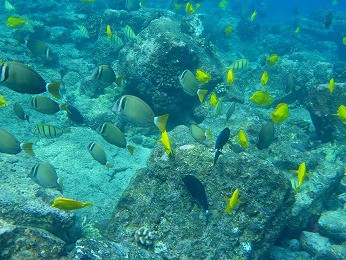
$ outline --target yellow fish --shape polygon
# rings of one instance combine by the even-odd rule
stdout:
[[[208,83],[211,78],[211,75],[200,69],[197,69],[196,74],[196,78],[199,82],[204,83]]]
[[[226,213],[229,214],[230,214],[233,209],[237,206],[239,202],[238,197],[239,192],[237,188],[233,193],[232,197],[231,198],[227,198],[224,200],[229,201],[229,202],[226,207]]]
[[[214,106],[214,107],[218,104],[219,100],[214,92],[211,94],[211,95],[209,103],[213,106]]]
[[[106,29],[106,33],[109,38],[111,38],[113,34],[112,33],[110,25],[107,25]]]
[[[281,103],[277,105],[276,109],[272,112],[271,113],[271,117],[274,123],[280,123],[284,121],[290,116],[289,113],[289,109],[287,104],[285,103]]]
[[[230,37],[232,32],[233,27],[231,23],[225,30],[226,36],[226,37]]]
[[[192,14],[196,11],[192,4],[189,2],[186,4],[186,8],[185,9],[187,14],[191,15]]]
[[[340,105],[337,111],[337,114],[333,114],[333,115],[338,116],[343,123],[346,124],[346,106],[342,105]]]
[[[275,99],[271,98],[269,93],[264,91],[256,91],[250,98],[250,100],[257,105],[262,106],[266,106],[272,103],[274,100]]]
[[[8,106],[8,102],[4,99],[2,95],[0,95],[0,107],[7,106]]]
[[[248,147],[248,140],[247,138],[244,130],[240,130],[238,134],[238,142],[244,149]]]
[[[228,0],[223,0],[219,2],[219,6],[221,9],[225,9],[226,8],[228,4]]]
[[[271,67],[272,66],[276,65],[278,62],[278,56],[277,54],[273,54],[271,55],[266,59],[267,61],[267,65]]]
[[[92,206],[94,205],[90,202],[82,202],[66,198],[58,198],[56,199],[55,199],[52,205],[52,207],[64,210],[73,210],[83,208],[87,206]]]
[[[330,81],[328,85],[328,89],[330,93],[331,94],[332,94],[335,88],[335,82],[333,77],[331,80],[330,78]]]
[[[10,17],[8,17],[6,25],[9,27],[14,28],[19,28],[23,27],[27,20],[28,19],[24,19],[20,17],[12,16]]]
[[[267,83],[269,79],[269,75],[268,75],[267,71],[264,71],[261,77],[261,83],[263,88]]]
[[[163,133],[162,131],[162,135],[161,138],[156,142],[161,142],[164,148],[166,153],[169,154],[173,153],[172,152],[170,144],[170,140],[166,131],[166,129]]]
[[[232,85],[235,79],[233,72],[233,69],[230,69],[227,74],[227,81],[229,85]]]
[[[299,26],[295,29],[294,33],[297,35],[301,34],[300,33],[300,27]]]
[[[176,3],[172,5],[172,8],[174,12],[179,12],[181,10],[182,6],[181,4]]]
[[[291,172],[296,173],[298,176],[298,186],[296,188],[296,192],[297,192],[303,183],[305,179],[305,178],[308,174],[306,172],[306,165],[304,161],[303,163],[301,163],[297,171],[293,170],[291,170]]]
[[[257,13],[256,9],[252,14],[250,18],[251,22],[253,22],[257,14]]]
[[[343,37],[343,45],[346,45],[346,37]]]

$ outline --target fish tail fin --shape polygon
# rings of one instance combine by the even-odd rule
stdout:
[[[127,148],[131,155],[135,154],[134,153],[134,151],[135,147],[131,145],[127,145]]]
[[[24,119],[25,118],[28,123],[29,121],[29,116],[28,115],[24,115]]]
[[[63,182],[64,178],[58,178],[57,182],[58,186],[58,190],[62,193],[64,187],[63,186]]]
[[[122,74],[118,77],[117,77],[116,81],[116,85],[120,88],[122,87],[122,80],[125,78],[126,74]]]
[[[66,112],[70,113],[67,107],[67,105],[68,104],[64,103],[60,105],[60,108],[63,110],[68,111]]]
[[[67,128],[63,130],[63,133],[71,133],[72,132],[71,128]]]
[[[208,90],[200,89],[198,89],[197,93],[200,103],[202,103],[206,94],[207,94]]]
[[[216,150],[214,158],[214,164],[213,162],[214,167],[216,163],[218,159],[218,157],[222,154],[223,154],[220,150]]]
[[[35,154],[32,149],[33,145],[33,143],[21,143],[20,146],[23,151],[24,149],[24,151],[32,156],[35,156]]]
[[[53,83],[48,83],[46,86],[46,88],[50,94],[51,93],[55,98],[60,99],[61,99],[60,92],[59,94],[59,90],[61,83],[62,82],[51,82]]]
[[[212,140],[212,135],[210,130],[209,128],[206,132],[206,137],[210,140]]]
[[[92,206],[94,205],[90,202],[86,202],[82,204],[84,208],[85,207],[88,206]]]
[[[164,114],[166,115],[159,116],[154,118],[154,123],[162,133],[164,132],[166,128],[166,124],[169,116],[169,114]]]
[[[106,166],[108,169],[113,167],[113,164],[107,162],[106,165]]]

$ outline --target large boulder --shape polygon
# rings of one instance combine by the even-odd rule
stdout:
[[[277,238],[287,222],[293,201],[293,193],[289,182],[283,178],[278,170],[272,165],[259,159],[255,156],[245,153],[241,155],[235,155],[230,159],[230,153],[219,159],[215,167],[212,166],[213,160],[213,154],[204,145],[193,143],[178,146],[174,150],[174,159],[169,159],[160,145],[154,150],[148,162],[148,167],[138,172],[121,198],[115,209],[114,214],[105,234],[110,240],[127,244],[133,243],[154,252],[165,259],[171,259],[189,257],[196,259],[231,259],[239,256],[245,259],[255,258],[263,256]],[[198,178],[205,187],[209,203],[210,214],[208,224],[203,208],[193,200],[183,183],[182,179],[186,174],[191,174]],[[228,215],[225,213],[226,203],[223,198],[229,198],[237,187],[239,191],[239,199],[244,202]],[[173,139],[178,135],[187,135],[187,127],[179,127],[179,131],[173,130],[170,134]]]

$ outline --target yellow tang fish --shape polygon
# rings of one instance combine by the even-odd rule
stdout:
[[[164,148],[166,153],[171,155],[172,151],[170,144],[170,140],[166,131],[166,129],[162,134],[160,139],[158,140],[157,141],[157,142],[161,142]]]
[[[219,100],[214,92],[211,94],[211,95],[209,103],[213,106],[214,106],[214,107],[218,104]]]
[[[172,8],[174,12],[179,12],[181,10],[182,6],[183,5],[179,4],[176,3],[172,5]]]
[[[269,93],[264,91],[256,91],[250,98],[250,100],[257,105],[262,106],[266,106],[272,103],[274,100],[275,99],[271,98]]]
[[[230,69],[227,74],[227,81],[229,85],[232,85],[235,79],[233,72],[233,69]]]
[[[237,206],[239,202],[238,197],[239,192],[237,188],[233,193],[231,198],[227,198],[224,200],[229,201],[229,202],[226,207],[226,213],[229,214],[230,214],[233,209]]]
[[[261,77],[261,83],[263,88],[267,83],[269,79],[269,75],[268,75],[267,71],[264,71]]]
[[[199,82],[204,83],[208,83],[211,78],[211,75],[207,73],[203,70],[199,69],[197,69],[196,74],[196,78]]]
[[[248,140],[247,138],[244,130],[240,130],[238,134],[238,142],[243,148],[247,148],[248,146]]]
[[[225,9],[226,8],[228,4],[228,0],[223,0],[219,2],[219,6],[221,9]]]
[[[257,14],[257,13],[256,9],[252,14],[250,18],[251,22],[253,22]]]
[[[8,17],[6,25],[9,27],[14,28],[19,28],[23,27],[27,20],[28,19],[24,19],[20,17],[12,16],[10,17]]]
[[[90,202],[82,202],[66,198],[58,198],[56,199],[55,199],[52,205],[52,207],[64,210],[73,210],[83,208],[87,206],[92,206],[94,205]]]
[[[343,37],[343,45],[346,45],[346,37]]]
[[[271,55],[266,59],[267,61],[267,65],[271,67],[272,66],[276,65],[278,62],[278,56],[277,54],[273,54]]]
[[[346,124],[346,106],[342,105],[340,105],[337,111],[337,114],[333,114],[333,115],[338,116],[343,123]]]
[[[4,99],[2,95],[0,95],[0,107],[7,106],[8,106],[8,102]]]
[[[299,26],[295,29],[294,33],[297,35],[301,34],[300,33],[300,27]]]
[[[186,4],[186,8],[185,9],[187,14],[191,15],[192,14],[196,11],[192,4],[189,2]]]
[[[284,121],[290,116],[289,113],[289,109],[287,104],[285,103],[281,103],[277,105],[276,109],[272,112],[271,113],[271,117],[274,123],[280,123]]]
[[[296,192],[297,192],[303,183],[305,179],[305,178],[308,174],[306,172],[306,165],[304,161],[303,163],[301,163],[297,171],[293,170],[291,170],[291,172],[296,173],[298,176],[298,186],[296,188]]]
[[[226,30],[225,28],[226,37],[230,37],[232,32],[233,27],[231,23],[229,26],[227,26]]]
[[[335,82],[333,77],[331,80],[330,78],[330,81],[328,85],[328,89],[330,93],[331,94],[332,94],[335,88]]]
[[[110,25],[107,25],[106,30],[106,32],[105,32],[109,38],[113,35],[111,29]]]

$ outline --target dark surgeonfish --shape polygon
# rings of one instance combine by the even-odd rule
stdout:
[[[165,131],[166,125],[167,120],[169,115],[167,114],[160,116],[156,116],[150,106],[141,99],[135,96],[129,95],[124,95],[116,101],[115,105],[113,106],[112,111],[128,122],[134,125],[139,126],[150,126],[155,124],[162,133]]]
[[[12,90],[21,93],[34,94],[38,94],[46,92],[47,90],[56,98],[60,99],[59,89],[61,82],[47,83],[45,81],[35,70],[28,66],[24,64],[16,62],[6,62],[2,64],[0,62],[0,82]]]
[[[73,106],[68,104],[67,107],[67,115],[70,120],[78,124],[84,124],[85,120],[83,116],[79,111],[78,109]]]
[[[17,154],[23,150],[32,156],[36,156],[35,155],[32,149],[32,143],[20,143],[15,137],[5,130],[1,128],[0,129],[0,153],[13,154]]]
[[[122,87],[122,79],[126,76],[123,74],[121,75],[117,78],[115,73],[111,66],[105,65],[100,65],[94,70],[91,76],[91,80],[93,81],[97,81],[103,85],[106,86],[108,86],[116,82],[116,83],[118,87]]]
[[[222,154],[223,154],[222,151],[223,146],[226,144],[230,137],[230,130],[227,126],[225,129],[223,129],[217,138],[215,146],[215,150],[214,161],[213,165],[215,165],[217,161],[219,156]]]
[[[45,114],[54,114],[60,111],[61,110],[66,110],[68,113],[67,106],[65,103],[60,105],[60,104],[49,98],[48,98],[41,96],[37,96],[32,99],[32,103],[31,104],[33,109],[37,111],[38,112]]]
[[[95,142],[90,142],[88,146],[88,150],[94,159],[100,163],[100,164],[104,165],[108,168],[114,167],[113,166],[113,165],[107,161],[107,158],[105,153],[102,147],[99,143]]]
[[[268,148],[273,141],[274,139],[274,126],[273,122],[268,122],[264,124],[263,124],[259,134],[259,139],[257,145],[258,149],[260,149],[260,150]]]
[[[19,118],[22,120],[25,120],[29,122],[29,117],[24,111],[21,105],[17,102],[15,102],[13,106],[13,110],[14,112],[17,116]]]
[[[30,40],[25,40],[25,45],[27,46],[31,53],[45,61],[53,61],[57,62],[59,60],[58,59],[57,55],[54,54],[49,46],[44,42],[40,40],[32,39],[28,39]]]
[[[61,193],[63,189],[62,183],[63,179],[62,178],[58,178],[54,166],[47,162],[42,162],[35,164],[32,168],[29,174],[29,177],[33,179],[36,183],[45,188],[57,188]]]
[[[333,13],[331,12],[329,12],[325,18],[324,24],[327,29],[330,27],[333,21]]]
[[[187,176],[183,177],[183,181],[186,187],[194,199],[196,199],[201,205],[204,209],[206,214],[207,219],[206,220],[206,224],[208,224],[209,212],[208,207],[208,203],[206,194],[205,189],[202,183],[197,178],[192,175],[185,175]]]

